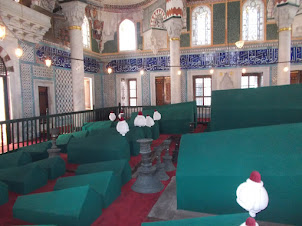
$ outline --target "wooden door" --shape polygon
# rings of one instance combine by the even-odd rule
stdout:
[[[171,102],[171,86],[170,77],[168,76],[164,77],[156,77],[155,79],[156,97],[156,105],[161,105],[170,104]]]
[[[47,109],[49,108],[48,103],[48,87],[44,87],[40,86],[38,87],[39,91],[39,104],[40,112],[40,116],[42,116],[46,115]]]
[[[291,71],[290,76],[290,84],[298,84],[302,83],[302,71]]]

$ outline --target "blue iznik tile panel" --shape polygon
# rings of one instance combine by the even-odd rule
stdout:
[[[52,66],[65,68],[70,69],[71,67],[71,61],[70,56],[71,58],[70,52],[52,47],[43,45],[38,45],[36,46],[36,50],[37,62],[45,63],[44,62],[44,60],[49,56],[52,60]],[[84,68],[85,72],[98,73],[100,68],[99,62],[95,59],[87,57],[84,57]]]
[[[23,52],[23,54],[20,59],[21,60],[29,62],[34,63],[34,58],[35,60],[34,53],[34,46],[29,45],[23,42],[20,42],[20,47],[22,48]]]
[[[21,80],[22,90],[22,94],[23,102],[22,100],[23,106],[23,117],[27,118],[28,117],[33,117],[33,102],[32,85],[31,66],[32,65],[25,64],[21,64]]]
[[[142,104],[143,106],[147,106],[151,105],[150,90],[150,73],[148,72],[146,73],[145,71],[145,73],[142,77],[142,95],[143,93],[142,98],[143,98],[142,100]]]
[[[94,84],[95,90],[95,108],[101,108],[102,104],[102,101],[103,97],[102,99],[101,84],[101,76],[97,75],[94,76],[94,80],[95,86]]]
[[[104,103],[104,107],[109,107],[116,106],[115,99],[115,90],[116,90],[115,86],[115,82],[116,76],[112,75],[104,75],[103,78],[103,87]]]
[[[201,69],[211,67],[223,67],[238,66],[261,65],[278,64],[278,48],[269,48],[271,49],[248,50],[227,52],[223,51],[224,52],[206,53],[198,54],[180,55],[180,65],[182,69]],[[131,59],[113,60],[107,64],[106,68],[112,67],[115,73],[138,72],[143,68],[148,71],[158,71],[169,70],[170,62],[170,56],[159,56],[161,57],[139,58]],[[302,47],[291,47],[291,63],[297,63],[302,62]]]
[[[187,89],[186,85],[187,87],[186,80],[186,75],[187,74],[183,73],[181,75],[181,100],[182,102],[186,102],[187,101],[187,97],[186,95],[187,91],[186,87]]]
[[[56,95],[56,105],[57,113],[73,112],[73,96],[72,79],[72,75],[70,70],[61,69],[57,69],[55,70],[56,78],[56,91],[55,89]]]

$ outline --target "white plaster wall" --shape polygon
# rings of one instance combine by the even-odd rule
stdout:
[[[135,73],[123,74],[117,74],[116,77],[116,107],[120,102],[121,104],[121,79],[126,79],[124,80],[132,79],[136,79],[137,81],[137,105],[140,106],[142,105],[142,87],[141,76],[139,72]]]
[[[214,73],[212,75],[212,90],[221,90],[226,88],[222,87],[221,86],[221,82],[226,72],[229,76],[230,77],[235,89],[239,89],[241,88],[241,84],[242,68],[231,68],[229,69],[214,69]],[[211,75],[210,73],[210,69],[206,70],[189,70],[187,74],[187,95],[188,101],[193,101],[193,76],[200,76]],[[263,86],[269,86],[270,82],[270,68],[268,67],[246,67],[246,73],[263,73]]]
[[[170,72],[168,71],[164,71],[166,72],[150,72],[150,83],[151,99],[151,105],[156,105],[156,95],[155,78],[157,77],[161,77],[170,76]],[[181,90],[178,91],[181,92]]]
[[[19,60],[15,55],[14,51],[18,46],[18,40],[13,37],[10,33],[8,33],[5,38],[0,44],[3,49],[3,50],[1,54],[2,57],[3,52],[5,52],[10,56],[11,60],[12,61],[6,62],[5,61],[5,66],[8,67],[13,66],[14,68],[14,72],[8,72],[8,88],[9,92],[10,110],[10,118],[13,119],[22,118],[22,105],[21,88],[20,71],[20,67]]]

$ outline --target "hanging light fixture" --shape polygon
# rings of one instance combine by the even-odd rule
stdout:
[[[244,67],[242,70],[243,75],[245,72],[246,74],[246,69]]]
[[[6,34],[6,27],[2,25],[0,25],[0,41],[1,41],[5,38]]]
[[[238,41],[235,43],[235,44],[237,48],[242,48],[244,45],[244,41],[242,40]]]
[[[111,74],[112,72],[112,68],[110,66],[107,70],[108,74]]]
[[[283,68],[284,73],[285,72],[288,72],[289,70],[289,68],[287,66]]]
[[[140,71],[140,75],[144,75],[144,70],[142,68]]]
[[[16,54],[17,58],[20,58],[23,54],[23,49],[19,46],[18,46],[15,51],[15,56]]]
[[[210,69],[210,74],[213,74],[214,73],[214,69],[212,69],[214,68]]]
[[[46,66],[49,67],[52,65],[52,60],[50,58],[46,58],[45,61]]]
[[[182,74],[181,70],[178,70],[177,74],[180,75]]]

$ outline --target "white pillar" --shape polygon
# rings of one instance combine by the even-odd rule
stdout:
[[[276,22],[279,28],[278,33],[279,31],[279,37],[278,60],[278,64],[277,81],[277,85],[283,85],[290,84],[290,66],[291,44],[291,26],[294,18],[298,9],[298,6],[293,5],[288,3],[289,4],[285,4],[277,5],[275,7],[274,14]],[[284,71],[284,67],[288,67],[288,71]]]
[[[170,38],[170,65],[171,91],[171,102],[172,104],[181,102],[181,76],[184,76],[182,75],[178,75],[178,71],[180,70],[180,37],[183,24],[182,23],[182,19],[180,18],[172,18],[172,17],[165,21],[165,27],[167,28],[168,34]]]
[[[66,2],[61,4],[63,12],[66,17],[68,21],[69,27],[70,42],[71,54],[71,66],[72,74],[73,96],[73,101],[74,111],[78,111],[85,110],[84,79],[84,72],[83,49],[83,41],[81,28],[85,14],[85,10],[86,4],[82,2],[78,1],[74,1],[70,2]]]

